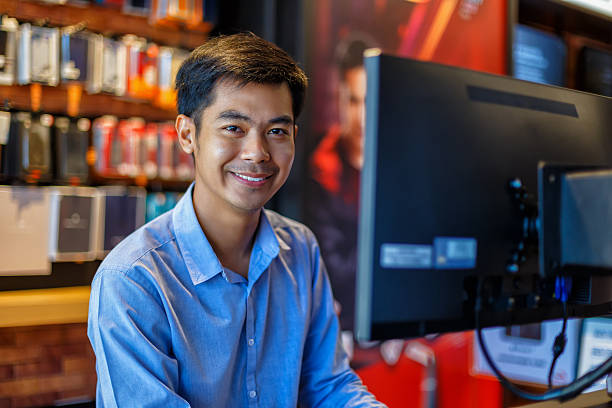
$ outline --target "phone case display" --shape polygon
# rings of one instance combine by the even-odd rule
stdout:
[[[121,158],[117,167],[119,175],[135,177],[141,173],[141,155],[140,150],[145,134],[145,121],[141,118],[131,118],[119,121],[117,133],[118,140],[121,147],[120,152]]]
[[[158,66],[159,46],[154,43],[148,43],[140,54],[139,74],[140,82],[140,88],[137,95],[141,98],[149,100],[154,100],[158,92]]]
[[[102,43],[102,61],[100,65],[102,68],[101,91],[119,96],[123,96],[126,92],[127,86],[127,72],[126,68],[127,62],[127,50],[125,45],[121,41],[117,41],[107,38],[103,38]]]
[[[79,29],[73,26],[62,29],[61,40],[61,81],[75,81],[84,83],[88,81],[89,77],[89,69],[91,65],[89,60],[93,55],[94,49],[90,44],[93,40],[90,34],[82,31],[76,31]]]
[[[87,261],[96,259],[96,247],[98,232],[99,196],[95,188],[85,187],[54,187],[50,189],[51,199],[51,208],[49,234],[49,258],[53,261]]]
[[[583,47],[578,58],[578,73],[577,84],[579,89],[590,92],[612,97],[612,52],[588,47]]]
[[[140,153],[140,166],[142,171],[148,179],[156,178],[158,174],[158,166],[157,162],[158,158],[158,125],[155,123],[147,123],[145,129],[141,142]]]
[[[155,104],[165,109],[176,109],[176,96],[175,83],[176,75],[183,61],[188,57],[189,53],[180,49],[169,47],[160,47],[159,51],[158,66],[158,92],[155,100]]]
[[[86,118],[81,118],[77,120],[71,120],[65,117],[56,118],[55,125],[55,155],[56,171],[55,176],[57,180],[69,182],[77,182],[81,183],[86,181],[88,177],[87,153],[89,146],[89,131],[91,127],[91,121]]]
[[[174,208],[174,207],[180,198],[180,194],[173,192],[154,192],[152,193],[148,193],[146,199],[146,222],[148,222],[168,211]]]
[[[6,146],[8,142],[9,138],[11,122],[11,113],[6,111],[0,111],[0,178],[3,178],[6,174],[5,164]]]
[[[143,98],[144,80],[142,75],[143,71],[143,68],[141,64],[143,60],[141,54],[145,52],[147,44],[145,39],[134,35],[129,34],[122,37],[122,41],[126,49],[127,63],[127,94],[132,97],[137,98]]]
[[[115,8],[122,8],[124,4],[124,0],[94,0],[96,4],[98,4],[106,7]]]
[[[146,16],[150,14],[151,8],[151,0],[125,0],[124,2],[123,9],[124,13],[140,15]]]
[[[122,240],[131,233],[144,224],[145,220],[146,192],[144,188],[111,186],[113,187],[102,187],[98,189],[101,201],[98,218],[101,222],[98,238],[98,258],[102,258],[114,247]]]
[[[155,24],[172,25],[179,23],[185,23],[189,25],[196,25],[203,21],[203,1],[199,0],[153,0],[152,4],[151,19]]]
[[[175,176],[174,166],[175,156],[175,141],[177,137],[176,131],[171,122],[168,122],[158,124],[158,155],[159,177],[162,179],[173,179]]]
[[[31,114],[27,112],[16,112],[11,119],[11,127],[7,146],[6,163],[7,176],[28,181],[46,181],[51,179],[52,172],[51,159],[51,127],[53,123],[53,116],[46,114]]]
[[[0,276],[17,275],[48,275],[51,271],[48,256],[48,240],[50,205],[48,188],[0,186],[0,235],[2,239],[2,245],[0,245]]]
[[[52,86],[56,86],[59,81],[59,29],[53,28],[34,26],[27,23],[21,25],[18,32],[19,51],[18,54],[18,84],[25,84],[36,82]]]
[[[0,84],[7,85],[12,85],[15,81],[16,52],[17,44],[17,37],[16,33],[18,28],[18,23],[16,19],[3,16],[0,22]]]
[[[174,159],[175,179],[184,181],[193,180],[195,173],[195,169],[192,155],[184,152],[178,141],[178,138],[175,133],[174,142],[174,153],[173,161]]]
[[[102,35],[93,33],[88,33],[89,38],[88,49],[88,63],[87,70],[88,74],[85,86],[87,92],[91,94],[101,93],[102,89],[103,67],[104,38]]]
[[[96,155],[95,170],[99,175],[109,177],[119,175],[118,166],[120,165],[122,157],[122,146],[120,141],[117,136],[117,131],[118,119],[114,116],[106,115],[94,120],[92,130],[92,134],[93,144]]]

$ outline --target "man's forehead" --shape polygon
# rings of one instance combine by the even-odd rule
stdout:
[[[214,116],[210,119],[224,118],[243,119],[256,119],[261,120],[263,116],[267,120],[274,120],[281,121],[288,117],[293,122],[293,113],[292,96],[287,84],[283,82],[279,84],[271,83],[257,83],[253,82],[243,83],[233,80],[224,80],[217,84],[213,90],[213,98],[210,105],[202,112]]]

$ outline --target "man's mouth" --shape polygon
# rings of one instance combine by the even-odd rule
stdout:
[[[241,179],[253,182],[257,182],[262,181],[272,176],[265,176],[253,177],[238,173],[232,173],[234,174]]]
[[[258,186],[264,184],[267,180],[271,178],[273,174],[262,174],[244,173],[230,172],[238,181],[244,184],[251,186]]]

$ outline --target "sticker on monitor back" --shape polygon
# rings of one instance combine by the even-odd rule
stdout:
[[[439,269],[472,269],[476,267],[477,247],[477,243],[476,239],[459,237],[436,237],[434,240],[434,268]]]
[[[380,260],[381,267],[386,268],[409,269],[428,269],[432,267],[432,247],[428,245],[397,244],[393,243],[386,243],[381,245]]]

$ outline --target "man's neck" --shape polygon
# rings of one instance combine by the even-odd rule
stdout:
[[[194,210],[199,223],[214,251],[223,266],[239,274],[248,279],[248,271],[250,256],[261,214],[261,209],[253,212],[243,212],[229,210],[225,211],[213,210],[207,207],[205,203],[197,201],[197,182],[193,194]]]

